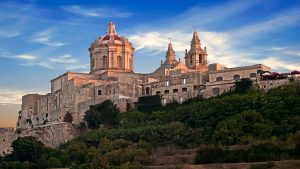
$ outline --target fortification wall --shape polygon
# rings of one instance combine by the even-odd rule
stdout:
[[[39,140],[44,143],[45,146],[54,148],[59,146],[60,144],[65,143],[70,140],[80,135],[80,129],[76,128],[75,126],[69,123],[56,123],[58,124],[54,124],[37,127],[19,130],[17,130],[17,131],[12,128],[4,128],[0,129],[0,136],[1,140],[0,145],[0,156],[11,153],[12,149],[11,147],[11,143],[19,137],[31,136],[35,137]]]
[[[14,128],[0,128],[0,156],[4,156],[3,155],[11,153],[11,145],[12,141],[16,139],[17,138],[17,134],[16,136]]]

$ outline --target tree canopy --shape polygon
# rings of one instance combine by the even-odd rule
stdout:
[[[99,104],[91,106],[89,110],[85,113],[84,120],[86,121],[89,128],[99,128],[102,124],[106,127],[115,127],[120,123],[119,116],[120,111],[119,110],[113,103],[112,101],[108,100],[105,101]]]

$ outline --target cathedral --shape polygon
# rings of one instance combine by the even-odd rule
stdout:
[[[191,36],[190,49],[185,51],[184,62],[176,59],[176,53],[171,42],[168,44],[165,56],[165,61],[161,62],[159,67],[153,72],[145,74],[135,73],[133,64],[134,54],[134,46],[127,38],[118,34],[114,23],[110,22],[107,26],[107,30],[106,34],[97,38],[91,45],[89,49],[90,57],[90,73],[67,72],[51,80],[51,92],[45,95],[35,94],[28,94],[22,97],[22,105],[17,124],[17,129],[31,128],[37,126],[42,126],[52,124],[62,123],[67,113],[72,114],[73,124],[78,124],[83,121],[84,115],[91,105],[98,104],[108,99],[118,106],[121,112],[127,111],[136,105],[138,98],[142,96],[157,95],[161,95],[161,100],[163,105],[173,102],[181,103],[189,99],[200,96],[207,98],[221,94],[227,91],[234,90],[234,85],[237,80],[244,78],[248,78],[260,85],[258,72],[265,71],[272,71],[269,67],[259,64],[241,67],[228,68],[223,65],[218,63],[208,64],[207,60],[209,52],[206,47],[201,47],[201,42],[196,31]]]

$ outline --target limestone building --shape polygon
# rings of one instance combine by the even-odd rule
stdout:
[[[67,112],[72,115],[74,124],[79,124],[83,119],[85,112],[88,110],[90,105],[98,104],[108,99],[113,101],[119,108],[123,112],[131,108],[137,101],[138,97],[149,95],[161,95],[163,105],[175,101],[181,103],[188,99],[196,97],[200,95],[206,97],[216,96],[226,91],[234,89],[234,82],[242,78],[249,78],[256,82],[258,81],[258,71],[272,71],[269,67],[259,64],[250,66],[231,68],[227,68],[223,65],[219,64],[208,64],[207,60],[208,56],[208,52],[206,48],[201,46],[201,42],[196,31],[193,34],[189,50],[185,51],[184,62],[176,59],[176,55],[171,42],[168,46],[164,61],[154,72],[146,74],[135,73],[133,68],[134,50],[133,44],[126,38],[117,34],[115,23],[110,22],[107,27],[107,31],[105,35],[101,36],[94,41],[89,48],[90,56],[90,73],[85,73],[67,72],[56,78],[51,81],[51,92],[45,95],[33,94],[29,94],[22,97],[22,105],[17,124],[17,128],[21,129],[59,123],[63,122]]]

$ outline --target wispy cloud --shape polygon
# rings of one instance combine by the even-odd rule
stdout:
[[[287,49],[286,47],[270,47],[272,48],[268,48],[265,50],[274,51],[279,51]]]
[[[24,66],[35,67],[33,66],[43,67],[52,70],[62,69],[63,70],[78,70],[86,72],[89,68],[89,64],[85,64],[80,62],[78,59],[78,58],[73,57],[71,54],[64,54],[64,55],[53,57],[46,57],[33,60],[29,60],[26,62],[21,63],[18,65]]]
[[[275,31],[283,30],[285,28],[292,27],[290,26],[296,25],[300,25],[300,8],[297,8],[293,9],[287,10],[278,14],[267,20],[249,25],[245,26],[244,27],[235,29],[229,32],[231,34],[240,39],[242,39],[251,37],[253,38],[258,36],[253,36],[255,35],[265,33],[271,33]]]
[[[60,63],[66,63],[64,64],[73,63],[77,63],[79,62],[78,59],[77,59],[73,57],[69,54],[67,54],[60,56],[51,58],[49,59],[51,62]]]
[[[24,61],[32,61],[36,59],[37,59],[37,57],[29,54],[25,54],[15,55],[9,52],[5,51],[0,53],[0,57],[4,58],[13,59]]]
[[[53,29],[48,29],[46,30],[45,30],[41,32],[36,33],[31,40],[31,41],[43,44],[50,46],[57,47],[65,45],[64,43],[53,40],[52,36],[54,32]]]
[[[46,68],[52,70],[62,69],[63,70],[78,70],[82,71],[87,72],[89,68],[89,64],[83,63],[77,58],[73,56],[70,54],[66,54],[58,56],[52,57],[43,56],[43,57],[37,55],[25,54],[19,54],[15,55],[11,53],[6,51],[2,52],[0,50],[0,58],[14,59],[18,61],[20,66],[36,67],[41,67]]]
[[[222,2],[218,3],[219,5],[207,7],[201,6],[195,6],[189,10],[179,15],[172,18],[168,21],[167,29],[170,28],[175,28],[186,29],[190,30],[195,25],[202,29],[211,23],[216,23],[216,21],[221,21],[225,18],[229,18],[233,16],[241,13],[253,7],[261,2],[262,1],[256,0],[246,1],[234,0],[227,3]],[[172,24],[171,25],[168,23],[172,22]]]
[[[23,95],[30,93],[38,93],[43,94],[47,93],[47,91],[39,90],[33,90],[35,91],[28,90],[12,89],[10,88],[0,87],[0,105],[18,104],[21,104],[21,100]]]
[[[14,57],[18,59],[29,60],[35,60],[36,58],[37,57],[30,55],[24,54],[22,55],[17,55]]]
[[[270,18],[263,21],[241,26],[228,31],[220,32],[211,32],[201,29],[198,32],[202,45],[207,47],[209,56],[208,57],[210,63],[221,63],[228,67],[241,66],[262,63],[267,65],[275,69],[286,71],[286,70],[299,69],[294,60],[288,60],[278,56],[281,54],[272,55],[272,52],[282,52],[282,55],[287,54],[288,51],[292,52],[287,46],[283,47],[276,47],[268,48],[261,46],[260,50],[252,51],[250,46],[241,48],[240,44],[245,43],[253,42],[253,35],[263,35],[282,30],[282,28],[288,28],[295,25],[300,24],[300,9],[290,9],[274,15]],[[224,18],[241,13],[251,7],[259,3],[258,1],[249,2],[241,1],[233,1],[229,3],[214,7],[199,15],[199,10],[196,10],[196,7],[181,15],[173,17],[172,21],[168,20],[168,24],[153,28],[142,29],[143,25],[136,34],[136,32],[128,37],[135,44],[137,51],[144,51],[146,54],[150,50],[157,52],[160,51],[160,54],[164,54],[167,48],[168,41],[168,37],[171,36],[174,49],[177,53],[183,54],[183,51],[190,48],[189,45],[192,38],[192,33],[183,29],[182,25],[188,26],[192,25],[201,25],[204,23],[209,23],[213,25],[214,23],[221,22]],[[293,51],[293,55],[300,54]],[[213,15],[212,18],[208,16]],[[185,20],[180,18],[187,18]],[[298,66],[300,61],[298,59]],[[224,10],[219,10],[221,8]]]
[[[12,38],[20,35],[20,32],[18,31],[12,31],[0,30],[0,39],[1,37],[4,38]]]
[[[88,8],[83,6],[77,5],[71,5],[69,6],[62,6],[61,8],[66,11],[70,13],[71,13],[84,16],[102,18],[127,18],[131,16],[132,14],[128,12],[125,12],[119,9],[109,7],[97,8]]]

